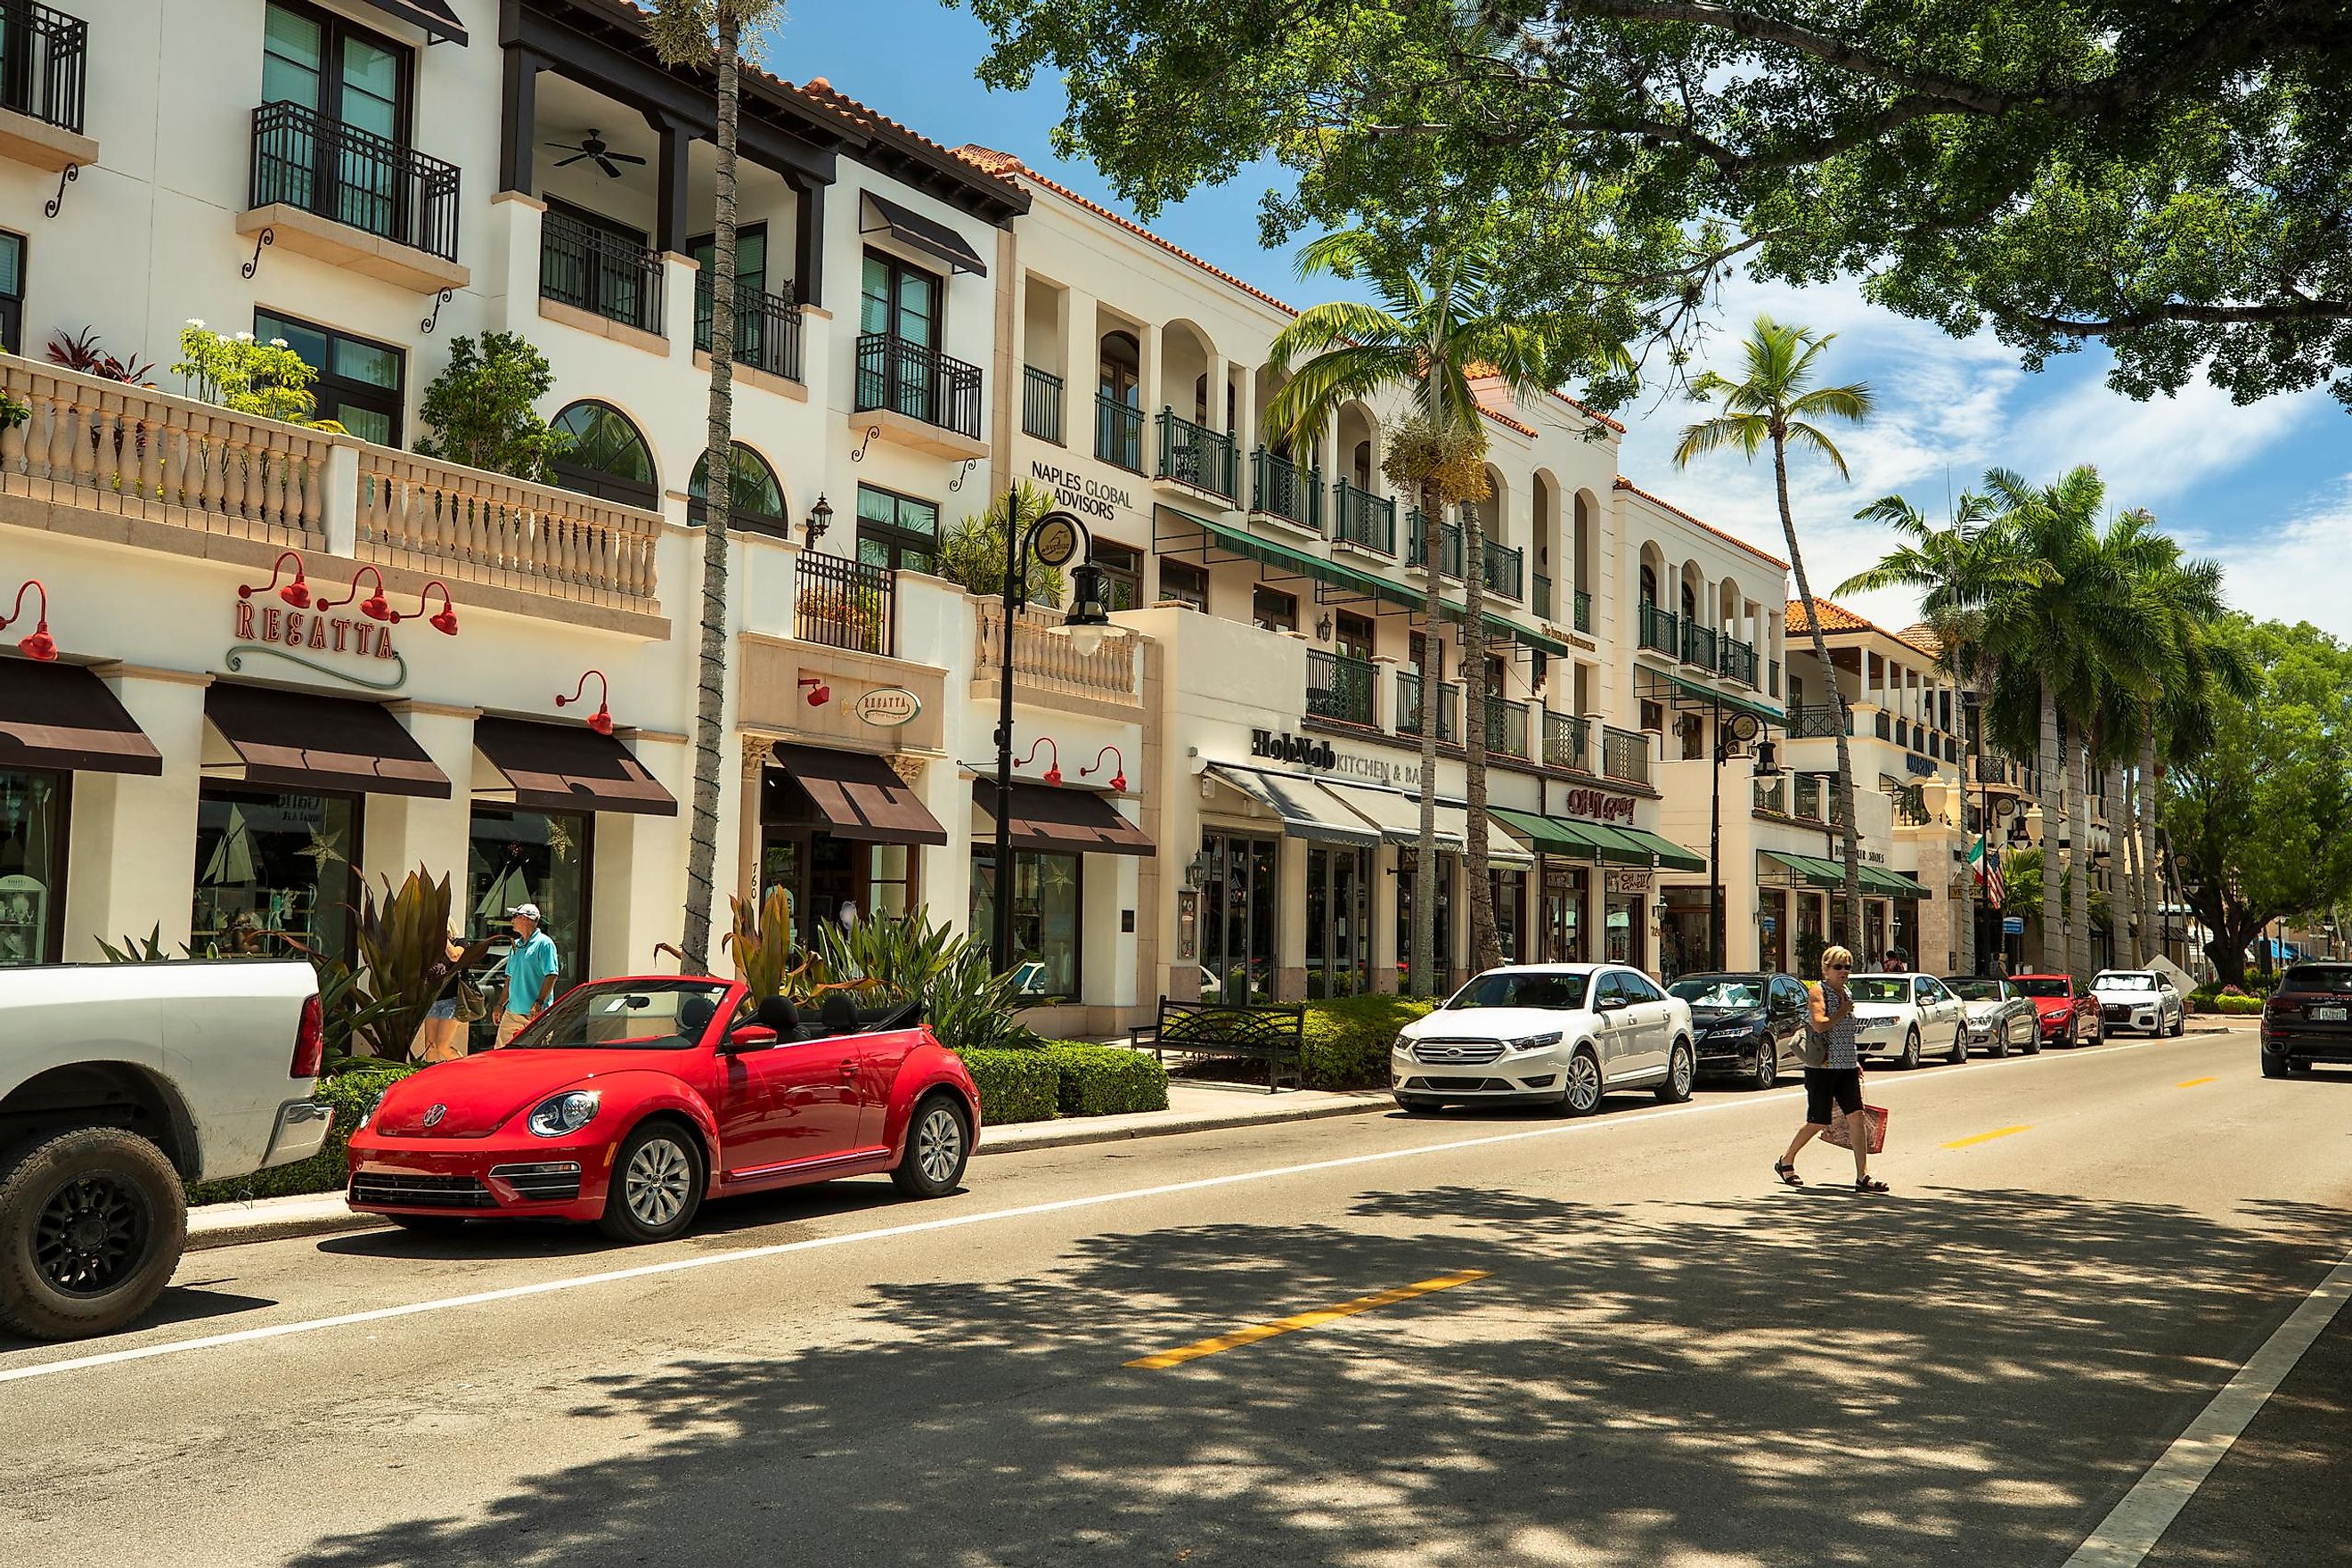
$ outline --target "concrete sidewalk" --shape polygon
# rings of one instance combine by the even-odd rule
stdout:
[[[983,1156],[1381,1111],[1393,1108],[1387,1090],[1265,1092],[1250,1087],[1175,1082],[1171,1085],[1168,1110],[985,1127],[975,1155]],[[380,1226],[389,1223],[378,1217],[352,1213],[340,1191],[205,1205],[189,1211],[187,1249],[195,1250]]]

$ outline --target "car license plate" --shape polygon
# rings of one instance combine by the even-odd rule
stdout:
[[[2347,1017],[2347,1008],[2344,1005],[2324,1005],[2312,1007],[2308,1016],[2315,1021],[2345,1022]]]

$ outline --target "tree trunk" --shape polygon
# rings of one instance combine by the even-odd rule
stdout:
[[[2140,784],[2139,800],[2143,826],[2140,870],[2140,900],[2150,924],[2144,928],[2144,942],[2154,954],[2164,954],[2165,902],[2159,860],[2160,782],[2156,763],[2156,744],[2152,729],[2142,737],[2139,762]]]
[[[2069,858],[2067,963],[2078,989],[2087,984],[2092,970],[2092,943],[2089,919],[2089,885],[2094,860],[2091,853],[2089,793],[2091,752],[2087,733],[2077,725],[2068,741],[2071,795],[2069,837],[2073,847]]]
[[[1957,913],[1959,923],[1955,945],[1956,973],[1966,975],[1977,973],[1974,889],[1976,868],[1968,863],[1967,853],[1974,842],[1968,834],[1969,778],[1971,752],[1964,739],[1956,766],[1959,823],[1963,855],[1959,875],[1960,893]],[[1961,700],[1964,688],[1957,671],[1969,664],[1954,650],[1953,665],[1956,672],[1951,696],[1960,728],[1967,726],[1967,706]],[[1929,897],[1936,896],[1931,884]]]
[[[1789,497],[1783,437],[1776,430],[1773,437],[1776,497],[1792,570],[1809,625],[1815,658],[1822,669],[1836,707],[1837,805],[1843,819],[1843,880],[1841,896],[1845,916],[1848,946],[1863,940],[1859,877],[1860,849],[1855,815],[1849,731],[1851,725],[1850,710],[1828,651],[1794,525]],[[1875,959],[1858,956],[1857,963],[1867,965]]]
[[[1484,532],[1470,507],[1460,508],[1464,563],[1464,632],[1462,639],[1465,701],[1465,791],[1468,804],[1465,850],[1472,972],[1495,968],[1503,963],[1496,923],[1491,880],[1488,874],[1489,825],[1486,816],[1488,729],[1484,595]]]
[[[740,20],[731,5],[717,6],[717,153],[710,362],[707,440],[708,460],[691,824],[681,968],[688,973],[708,972],[713,905],[726,690],[726,604],[731,507],[731,372],[736,324],[737,149],[740,105]],[[747,788],[740,809],[757,810],[758,791]]]
[[[1433,540],[1424,533],[1426,579],[1425,622],[1418,669],[1421,709],[1421,758],[1420,808],[1413,888],[1412,993],[1419,997],[1437,994],[1435,931],[1438,872],[1435,842],[1436,763],[1443,666],[1438,648],[1442,636],[1442,581],[1435,568]],[[1434,500],[1434,486],[1425,479],[1419,487],[1424,518],[1431,516]]]
[[[2065,951],[2063,942],[2061,869],[2058,845],[2061,835],[2062,782],[2065,764],[2060,748],[2057,710],[2053,694],[2045,683],[2041,693],[2041,731],[2037,761],[2037,782],[2041,810],[2042,889],[2038,965],[2042,973],[2056,973],[2065,965]]]

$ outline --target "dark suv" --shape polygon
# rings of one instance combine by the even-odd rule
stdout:
[[[1765,972],[1694,973],[1678,977],[1667,989],[1690,1004],[1699,1070],[1743,1073],[1754,1088],[1769,1089],[1785,1068],[1796,1068],[1807,1016],[1805,986],[1792,975]]]
[[[2352,963],[2302,963],[2287,967],[2264,1007],[2261,1019],[2261,1064],[2265,1078],[2306,1073],[2315,1063],[2352,1064]]]

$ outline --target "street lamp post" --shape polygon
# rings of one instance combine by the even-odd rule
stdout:
[[[1722,763],[1738,752],[1738,746],[1758,736],[1762,726],[1751,714],[1735,712],[1727,722],[1723,714],[1720,694],[1714,694],[1711,704],[1713,722],[1711,775],[1708,920],[1709,968],[1720,972],[1726,965],[1727,933],[1725,925],[1720,872],[1720,777]],[[1766,770],[1772,760],[1759,746],[1758,775],[1769,776]]]
[[[1005,520],[1006,549],[1001,599],[1000,658],[1000,710],[997,730],[997,786],[993,885],[992,965],[999,974],[1009,973],[1013,966],[1013,884],[1011,836],[1013,732],[1013,651],[1016,616],[1026,602],[1026,571],[1031,560],[1057,568],[1077,558],[1071,574],[1071,605],[1056,633],[1068,636],[1080,657],[1089,657],[1099,648],[1108,620],[1102,570],[1091,562],[1091,535],[1083,521],[1067,510],[1050,510],[1024,531],[1020,523],[1019,490],[1007,491]]]

